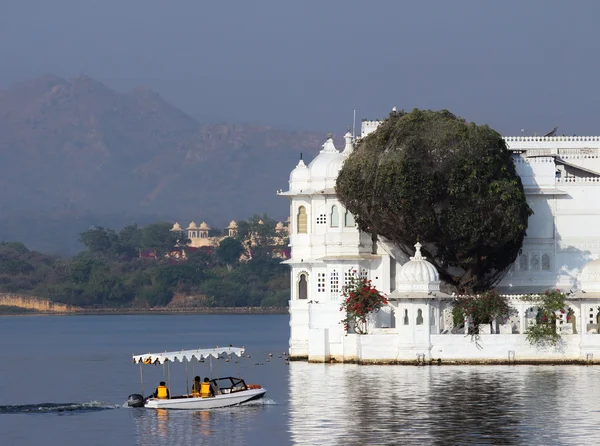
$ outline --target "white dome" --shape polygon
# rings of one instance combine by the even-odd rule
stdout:
[[[299,162],[290,174],[289,180],[290,190],[295,190],[308,189],[310,181],[310,171],[301,158]]]
[[[436,292],[440,290],[440,284],[439,275],[435,267],[422,256],[420,251],[421,245],[418,241],[415,245],[415,256],[410,258],[410,261],[402,265],[399,272],[396,277],[396,290],[400,292]]]
[[[332,160],[331,160],[327,167],[326,172],[326,179],[334,181],[334,186],[338,175],[341,169],[346,158],[345,156],[341,154]]]
[[[329,136],[318,156],[309,164],[310,178],[312,184],[312,188],[315,189],[325,188],[326,184],[328,167],[329,163],[342,155],[336,149],[331,136]]]
[[[586,264],[581,270],[579,274],[580,289],[586,292],[600,292],[600,259],[597,259]]]
[[[328,181],[332,181],[331,187],[335,187],[335,182],[344,163],[347,158],[353,151],[352,134],[348,131],[344,136],[346,142],[344,150],[340,155],[331,160],[327,167],[326,174],[326,178]]]

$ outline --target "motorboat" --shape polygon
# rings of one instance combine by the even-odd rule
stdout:
[[[204,382],[202,392],[174,396],[170,395],[160,398],[155,394],[145,397],[141,394],[133,394],[128,397],[128,407],[141,407],[159,409],[178,409],[199,410],[219,408],[238,405],[250,401],[262,398],[267,391],[258,384],[247,384],[242,378],[228,376],[220,378],[209,379]],[[233,355],[240,357],[244,354],[244,347],[231,347],[189,350],[174,352],[150,353],[139,355],[133,355],[133,362],[140,365],[140,374],[143,387],[143,376],[142,369],[144,365],[168,365],[177,361],[183,362],[190,363],[194,361],[203,362],[207,359],[210,361]]]

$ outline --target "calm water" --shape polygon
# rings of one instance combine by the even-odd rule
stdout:
[[[563,366],[425,367],[326,365],[293,362],[289,365],[279,356],[287,349],[288,316],[273,315],[257,316],[155,315],[141,316],[0,317],[0,343],[3,360],[0,364],[0,445],[184,445],[391,444],[541,444],[597,444],[600,413],[600,367]],[[208,411],[162,411],[123,408],[128,393],[140,393],[139,367],[131,362],[132,353],[192,348],[227,344],[244,345],[252,356],[237,363],[221,361],[213,366],[214,375],[242,374],[249,383],[260,383],[268,389],[267,400],[240,407]],[[171,388],[174,393],[186,392],[186,367],[178,362],[171,366]],[[145,394],[152,390],[163,377],[163,366],[144,366]],[[193,374],[208,375],[208,363],[195,365]]]

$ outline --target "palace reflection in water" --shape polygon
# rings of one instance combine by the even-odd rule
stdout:
[[[287,367],[282,360],[263,370],[272,386],[268,390],[272,397],[246,406],[206,411],[174,411],[139,409],[130,409],[137,444],[142,445],[231,445],[239,445],[438,444],[570,445],[595,444],[600,414],[597,403],[600,399],[600,368],[592,366],[361,366],[350,364],[311,364],[304,362],[291,362]]]
[[[595,444],[596,429],[600,416],[596,403],[600,397],[600,392],[595,384],[600,376],[600,368],[572,366],[491,366],[487,367],[459,366],[438,367],[329,365],[294,363],[290,370],[290,428],[292,441],[301,444],[535,444]]]

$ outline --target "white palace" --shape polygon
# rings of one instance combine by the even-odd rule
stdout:
[[[420,245],[416,243],[414,256],[407,258],[389,242],[381,238],[373,248],[370,235],[359,231],[352,216],[337,199],[335,191],[336,178],[345,160],[353,151],[353,136],[347,132],[343,150],[337,150],[331,137],[323,144],[322,149],[307,166],[302,159],[290,174],[288,191],[278,193],[290,199],[290,236],[291,257],[284,262],[291,266],[290,329],[290,357],[318,362],[327,361],[373,363],[412,363],[416,361],[471,362],[587,361],[600,362],[599,308],[600,298],[600,137],[568,136],[527,136],[505,137],[523,184],[532,211],[521,255],[497,287],[508,296],[515,313],[510,319],[487,329],[476,341],[452,325],[451,304],[452,296],[440,292],[440,281],[436,269],[420,253]],[[368,334],[346,333],[341,322],[341,290],[353,272],[371,280],[376,288],[387,295],[389,304],[371,318]],[[563,338],[559,346],[542,349],[530,345],[524,333],[528,326],[535,323],[537,309],[521,299],[523,295],[544,291],[554,287],[568,293],[569,321],[562,314],[557,327]],[[380,121],[362,121],[361,138],[375,130]]]

